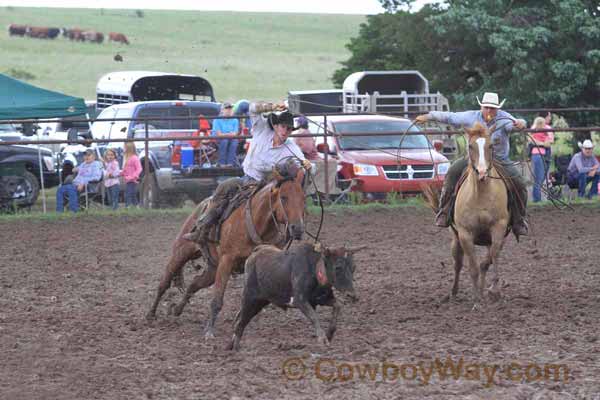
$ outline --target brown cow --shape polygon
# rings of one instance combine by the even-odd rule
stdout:
[[[109,35],[109,41],[121,42],[122,43],[129,45],[129,42],[126,36],[123,34],[122,33],[110,32]]]
[[[9,24],[8,29],[10,37],[11,36],[25,36],[28,26],[24,25]]]
[[[82,34],[85,41],[87,41],[95,43],[102,43],[104,39],[104,35],[100,32],[92,31],[83,31]]]
[[[67,37],[71,40],[80,41],[85,41],[85,37],[83,35],[83,30],[79,28],[73,28],[71,29],[63,28],[63,37]]]
[[[38,27],[28,26],[26,30],[26,35],[33,38],[42,38],[44,39],[49,37],[49,28],[45,27]]]

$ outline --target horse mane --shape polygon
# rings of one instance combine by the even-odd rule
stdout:
[[[469,138],[475,137],[478,138],[485,138],[489,137],[489,132],[487,128],[482,124],[478,122],[477,122],[470,128],[465,128],[465,130]]]
[[[290,158],[286,160],[275,165],[271,174],[268,180],[271,181],[277,181],[276,186],[281,186],[284,182],[294,180],[298,175],[300,168],[297,164],[293,159]]]

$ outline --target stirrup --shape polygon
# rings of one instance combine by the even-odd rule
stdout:
[[[441,210],[436,214],[435,221],[435,225],[439,227],[449,227],[448,218],[447,214],[445,210]]]

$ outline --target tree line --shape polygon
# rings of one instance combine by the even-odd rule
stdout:
[[[439,4],[430,4],[415,12],[409,11],[414,0],[380,0],[387,12],[367,17],[367,22],[362,24],[358,35],[346,45],[351,55],[333,75],[332,80],[338,88],[349,73],[361,70],[419,70],[429,79],[431,88],[447,96],[454,111],[478,108],[475,97],[486,91],[494,91],[507,100],[505,108],[578,107],[598,106],[600,95],[600,1],[586,0],[447,0]],[[582,112],[568,115],[571,125],[589,126],[600,123],[600,113]]]

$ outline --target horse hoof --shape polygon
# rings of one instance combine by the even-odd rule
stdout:
[[[213,332],[211,331],[206,331],[204,337],[205,335],[205,340],[211,340],[215,338],[215,336]]]
[[[444,304],[449,302],[450,300],[450,295],[445,295],[447,296],[442,297],[440,301],[441,304]]]
[[[489,291],[488,294],[488,298],[489,296],[490,301],[495,302],[499,301],[501,299],[501,295],[500,292],[493,291]]]
[[[152,321],[156,319],[156,316],[154,312],[148,312],[145,317],[147,321]]]
[[[168,315],[175,316],[180,316],[182,312],[182,310],[180,306],[174,304],[170,304],[168,308]]]
[[[318,342],[320,345],[329,346],[330,343],[327,337],[325,336],[319,336],[318,338]]]

